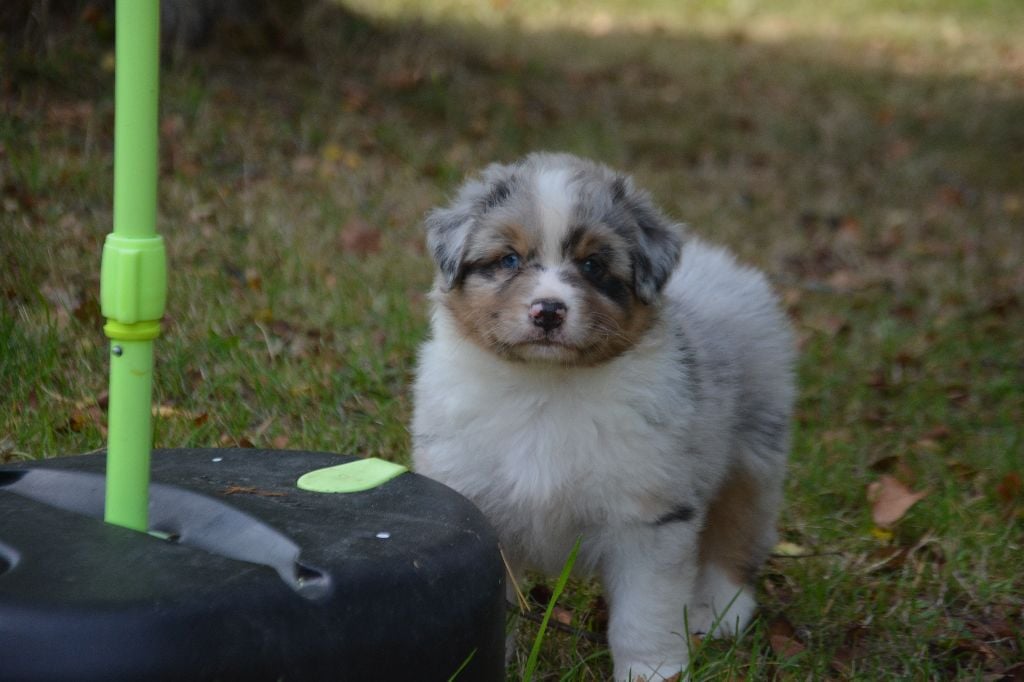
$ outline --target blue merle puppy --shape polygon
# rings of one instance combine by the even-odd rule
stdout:
[[[775,542],[775,525],[781,501],[794,391],[794,343],[787,321],[762,274],[739,264],[727,251],[686,235],[682,226],[668,219],[630,179],[602,165],[564,154],[536,153],[510,165],[493,165],[463,185],[449,205],[433,210],[426,219],[427,242],[437,266],[430,339],[422,347],[415,387],[414,460],[417,469],[470,497],[493,522],[515,574],[529,568],[557,575],[577,537],[582,538],[577,570],[600,577],[610,606],[609,636],[617,680],[653,680],[677,677],[688,666],[686,632],[731,635],[742,631],[756,607],[751,582]]]

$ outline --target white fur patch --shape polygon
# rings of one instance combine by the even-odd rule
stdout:
[[[544,170],[537,174],[535,189],[541,231],[543,235],[542,262],[549,267],[554,267],[562,260],[561,245],[567,233],[572,205],[572,196],[568,186],[571,175],[568,169],[562,168]]]

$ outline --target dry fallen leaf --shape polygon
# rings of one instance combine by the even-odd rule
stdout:
[[[1022,506],[1022,493],[1024,493],[1024,485],[1020,474],[1015,471],[1011,471],[1004,476],[996,487],[996,493],[1004,508],[1004,515],[1011,518],[1016,517],[1024,519],[1024,506]]]
[[[91,416],[88,412],[75,410],[69,417],[67,423],[67,429],[73,432],[82,432],[93,420]]]
[[[152,416],[167,419],[177,418],[191,420],[200,426],[204,420],[202,414],[192,412],[167,404],[161,404],[152,406]]]
[[[954,458],[950,458],[946,460],[946,465],[949,471],[961,482],[967,482],[972,480],[980,474],[979,470],[974,466]]]
[[[880,479],[869,484],[867,491],[867,497],[872,509],[872,518],[876,526],[885,529],[890,528],[898,522],[914,504],[926,496],[928,491],[913,492],[895,477],[883,475]]]
[[[845,634],[843,642],[837,650],[831,663],[831,667],[843,677],[848,678],[852,676],[852,665],[863,656],[868,648],[867,640],[870,633],[869,628],[860,622],[850,627]]]
[[[340,235],[340,243],[344,251],[357,255],[365,255],[378,252],[381,248],[381,235],[380,230],[358,216],[354,216],[348,220],[341,230]]]
[[[866,573],[887,572],[895,571],[903,567],[906,562],[909,552],[908,548],[904,547],[896,547],[886,546],[877,548],[868,554],[867,559],[869,563],[866,569]]]
[[[552,610],[552,617],[555,621],[565,625],[571,625],[573,618],[573,612],[560,606],[555,606]]]
[[[1012,503],[1014,499],[1021,495],[1022,490],[1024,490],[1024,484],[1020,475],[1016,472],[1010,472],[1004,476],[996,488],[997,494],[1002,502],[1006,504]]]
[[[784,658],[789,658],[804,651],[806,647],[798,638],[794,627],[784,615],[779,615],[768,624],[769,643],[773,652],[778,656]]]
[[[794,543],[786,541],[783,541],[776,544],[773,550],[774,555],[786,557],[799,557],[808,556],[811,552],[806,548]]]

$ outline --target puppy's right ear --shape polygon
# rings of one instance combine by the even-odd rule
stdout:
[[[450,290],[461,277],[466,249],[476,217],[470,207],[457,200],[452,206],[434,209],[426,216],[424,225],[426,231],[428,248],[442,276],[445,291]]]
[[[465,268],[465,257],[477,224],[486,212],[503,203],[508,197],[512,188],[511,167],[493,163],[482,172],[480,178],[466,181],[448,207],[435,208],[427,214],[424,224],[426,232],[428,249],[441,273],[445,290],[449,290],[461,281]]]

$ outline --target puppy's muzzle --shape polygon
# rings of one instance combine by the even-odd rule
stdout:
[[[529,315],[534,325],[540,327],[546,331],[550,331],[555,329],[562,325],[566,317],[567,309],[565,303],[560,300],[547,298],[549,299],[540,299],[533,302],[529,310]]]

